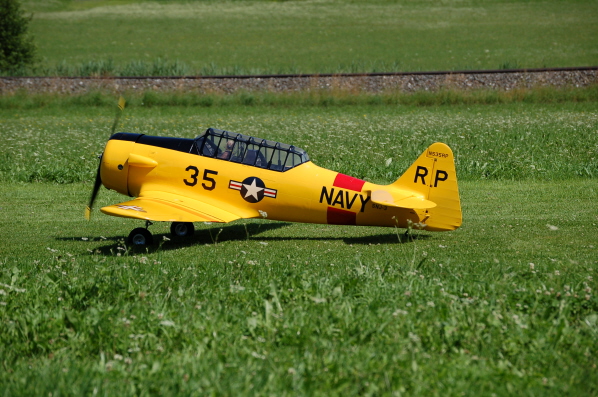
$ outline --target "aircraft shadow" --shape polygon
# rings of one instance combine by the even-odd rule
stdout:
[[[279,222],[271,223],[257,223],[228,225],[220,227],[216,224],[210,228],[196,230],[193,236],[185,238],[176,238],[168,233],[159,233],[153,234],[154,244],[148,247],[127,247],[130,253],[153,252],[160,250],[167,251],[196,245],[211,244],[234,241],[257,240],[266,242],[283,241],[342,241],[348,245],[366,245],[405,244],[430,238],[430,236],[421,234],[414,234],[407,236],[402,232],[392,232],[355,237],[341,236],[321,236],[317,237],[309,236],[267,236],[257,237],[262,233],[283,228],[291,225],[293,223]],[[110,244],[94,249],[96,254],[113,256],[124,250],[126,236],[114,236],[101,239]],[[57,237],[56,239],[65,241],[80,240],[82,237]]]
[[[348,245],[361,245],[394,244],[404,244],[413,242],[417,240],[423,240],[431,237],[427,235],[419,235],[405,236],[403,232],[399,234],[400,240],[396,233],[385,233],[383,234],[377,234],[368,236],[350,237],[332,237],[328,236],[316,237],[263,237],[259,239],[263,241],[324,241],[322,240],[331,241],[342,241]]]
[[[127,247],[131,253],[144,252],[154,252],[159,250],[166,251],[201,244],[213,244],[228,241],[239,241],[251,239],[255,236],[261,233],[282,228],[292,224],[288,223],[276,222],[278,223],[241,224],[229,225],[220,227],[216,224],[210,228],[196,230],[193,236],[184,238],[178,238],[174,237],[169,233],[152,233],[154,242],[150,247]],[[94,249],[94,253],[111,256],[123,251],[127,235],[120,236],[102,237],[102,240],[110,244],[100,247]],[[68,241],[81,240],[81,237],[57,237],[56,240]]]

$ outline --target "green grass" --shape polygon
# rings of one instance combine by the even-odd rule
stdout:
[[[598,65],[598,7],[595,1],[482,1],[476,0],[432,2],[392,1],[266,1],[191,1],[173,2],[99,1],[25,2],[26,9],[35,13],[30,28],[38,44],[41,63],[37,70],[21,72],[54,75],[153,75],[188,74],[214,75],[229,74],[373,72],[585,66]]]
[[[470,395],[488,394],[507,395],[590,395],[597,392],[595,336],[597,328],[596,269],[598,184],[593,179],[558,182],[464,182],[461,187],[465,218],[464,227],[453,233],[425,234],[401,245],[393,229],[342,227],[245,221],[227,225],[201,225],[195,238],[183,242],[167,241],[147,252],[130,252],[120,240],[137,222],[97,215],[89,224],[83,220],[82,209],[89,192],[89,185],[0,184],[2,257],[0,309],[0,352],[3,368],[0,377],[6,395],[82,395],[216,394],[335,395],[341,394]],[[167,233],[167,224],[151,227],[159,239]],[[102,204],[119,199],[102,192]]]
[[[133,106],[125,110],[119,130],[191,138],[210,125],[305,147],[317,164],[382,183],[395,179],[431,141],[445,141],[456,151],[464,216],[464,226],[453,233],[419,233],[410,241],[394,228],[356,227],[279,223],[262,220],[240,221],[222,225],[198,223],[195,237],[184,240],[167,239],[169,224],[158,223],[150,227],[158,243],[146,251],[130,250],[123,238],[142,222],[105,216],[95,211],[90,223],[82,218],[94,171],[114,115],[114,106],[55,106],[58,101],[44,107],[0,109],[0,161],[0,379],[3,395],[374,395],[592,395],[598,393],[596,337],[598,330],[597,270],[598,222],[597,138],[598,118],[595,102],[477,104],[423,107],[400,105],[277,106],[232,104],[208,107],[161,106],[149,108]],[[121,201],[124,197],[102,188],[96,207]]]

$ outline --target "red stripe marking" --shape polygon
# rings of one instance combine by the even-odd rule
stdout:
[[[344,225],[356,225],[356,213],[332,207],[328,207],[327,212],[327,224]]]
[[[334,181],[333,186],[354,191],[361,192],[362,188],[366,181],[360,179],[349,176],[344,174],[338,173]]]

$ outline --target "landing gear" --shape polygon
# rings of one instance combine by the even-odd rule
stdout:
[[[146,224],[145,228],[135,228],[129,235],[127,241],[129,245],[133,246],[142,247],[153,245],[153,237],[151,233],[148,229],[152,222],[146,220]],[[176,238],[183,238],[192,236],[194,233],[194,225],[190,222],[173,222],[170,229],[172,236]]]
[[[153,237],[151,233],[145,228],[136,228],[128,235],[128,240],[129,244],[137,247],[146,246],[153,244]]]
[[[130,245],[139,247],[148,246],[153,244],[153,237],[151,233],[147,228],[152,224],[150,221],[146,221],[146,228],[135,228],[129,235],[127,240]]]
[[[194,227],[193,223],[189,222],[172,222],[170,230],[173,237],[188,237],[193,235],[194,233]]]

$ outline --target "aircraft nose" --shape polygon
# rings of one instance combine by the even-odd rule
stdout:
[[[112,140],[112,139],[107,142],[106,148],[102,157],[101,170],[101,176],[102,182],[106,188],[117,191],[122,194],[129,195],[128,188],[128,171],[129,166],[127,160],[134,144],[134,141]]]

